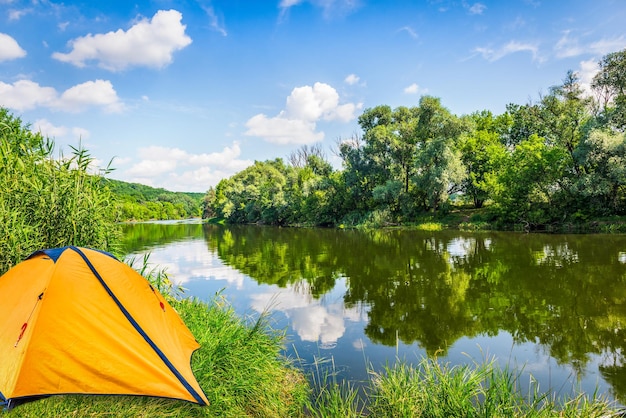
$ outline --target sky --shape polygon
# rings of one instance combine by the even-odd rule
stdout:
[[[336,154],[338,142],[361,133],[357,116],[378,105],[418,107],[422,95],[438,96],[443,106],[458,116],[486,109],[501,115],[509,103],[524,104],[536,101],[552,87],[561,83],[569,70],[576,71],[582,84],[588,86],[603,55],[626,49],[626,0],[396,0],[196,0],[108,1],[0,0],[0,105],[55,143],[55,156],[71,155],[71,147],[84,147],[94,159],[94,168],[111,166],[110,178],[183,192],[204,192],[255,162],[287,157],[304,146],[319,146],[335,168],[342,166]]]

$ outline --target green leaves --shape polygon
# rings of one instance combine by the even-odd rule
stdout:
[[[53,142],[33,133],[20,120],[13,117],[4,109],[0,109],[0,200],[0,222],[4,231],[0,237],[0,270],[4,271],[38,249],[70,245],[90,246],[107,250],[115,243],[116,231],[113,199],[98,175],[90,174],[93,158],[83,148],[72,148],[71,156],[54,159],[52,155]]]

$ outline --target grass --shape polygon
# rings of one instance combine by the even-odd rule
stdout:
[[[617,410],[607,399],[580,394],[568,399],[557,399],[533,386],[523,394],[520,374],[498,368],[494,360],[454,366],[426,357],[415,367],[401,361],[380,371],[370,370],[370,378],[360,390],[350,383],[336,379],[334,363],[317,359],[308,377],[294,362],[280,355],[286,338],[284,332],[271,329],[268,313],[261,314],[254,322],[238,316],[224,298],[218,295],[210,303],[173,297],[181,289],[174,289],[165,271],[147,267],[147,256],[139,268],[164,293],[202,346],[192,357],[192,368],[211,405],[203,407],[187,402],[146,397],[75,395],[54,396],[21,405],[1,415],[6,418],[73,417],[302,417],[412,417],[444,418],[451,417],[617,417]]]
[[[580,394],[570,399],[559,399],[541,391],[534,385],[525,396],[521,389],[520,375],[497,367],[493,360],[471,365],[454,366],[431,359],[424,358],[416,367],[399,361],[393,367],[387,366],[380,372],[370,371],[371,376],[362,399],[352,387],[339,385],[331,379],[321,380],[321,387],[316,389],[317,396],[316,411],[312,415],[318,417],[365,417],[414,418],[485,417],[534,417],[538,418],[565,417],[605,418],[618,416],[618,410],[608,399]]]
[[[302,415],[309,395],[309,388],[303,374],[293,367],[280,355],[284,334],[270,329],[265,314],[252,323],[247,323],[235,314],[231,306],[219,297],[209,304],[191,299],[174,301],[172,306],[177,310],[202,347],[193,356],[192,367],[195,375],[210,402],[210,406],[202,407],[187,402],[145,397],[72,395],[55,396],[21,405],[5,414],[6,418],[51,417],[296,417]]]

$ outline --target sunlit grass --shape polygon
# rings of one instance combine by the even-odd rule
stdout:
[[[423,222],[425,223],[416,224],[415,229],[423,231],[440,231],[444,229],[444,227],[441,223],[431,222]]]
[[[193,355],[192,370],[210,402],[209,406],[200,406],[187,402],[146,397],[73,395],[69,396],[55,396],[23,404],[5,414],[7,418],[20,417],[225,417],[297,417],[302,415],[309,393],[308,385],[302,373],[292,366],[280,353],[284,334],[270,329],[265,315],[261,315],[255,322],[248,323],[234,313],[233,308],[219,297],[209,304],[189,299],[172,302],[172,306],[177,310],[202,347]]]
[[[315,416],[324,417],[338,416],[336,412],[349,410],[349,416],[364,416],[397,418],[500,417],[597,417],[616,417],[617,407],[604,398],[579,394],[569,399],[560,400],[548,393],[542,393],[536,385],[524,392],[519,373],[499,368],[493,360],[467,365],[452,365],[433,359],[423,358],[416,367],[401,361],[380,371],[370,371],[371,379],[367,382],[363,399],[359,399],[357,392],[349,390],[336,383],[316,382],[314,392],[318,393]],[[348,409],[354,405],[365,405],[364,410]]]

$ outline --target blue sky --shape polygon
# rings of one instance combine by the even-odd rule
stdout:
[[[66,154],[80,142],[103,167],[112,160],[113,178],[179,191],[203,192],[257,160],[284,158],[302,146],[320,144],[335,167],[341,163],[333,153],[337,142],[360,132],[356,118],[365,110],[378,105],[415,106],[423,94],[439,97],[446,108],[458,115],[486,109],[500,115],[508,103],[526,104],[562,81],[568,70],[578,71],[582,83],[589,83],[603,55],[626,48],[626,0],[393,1],[355,0],[204,0],[104,1],[0,0],[0,104],[51,139]]]

